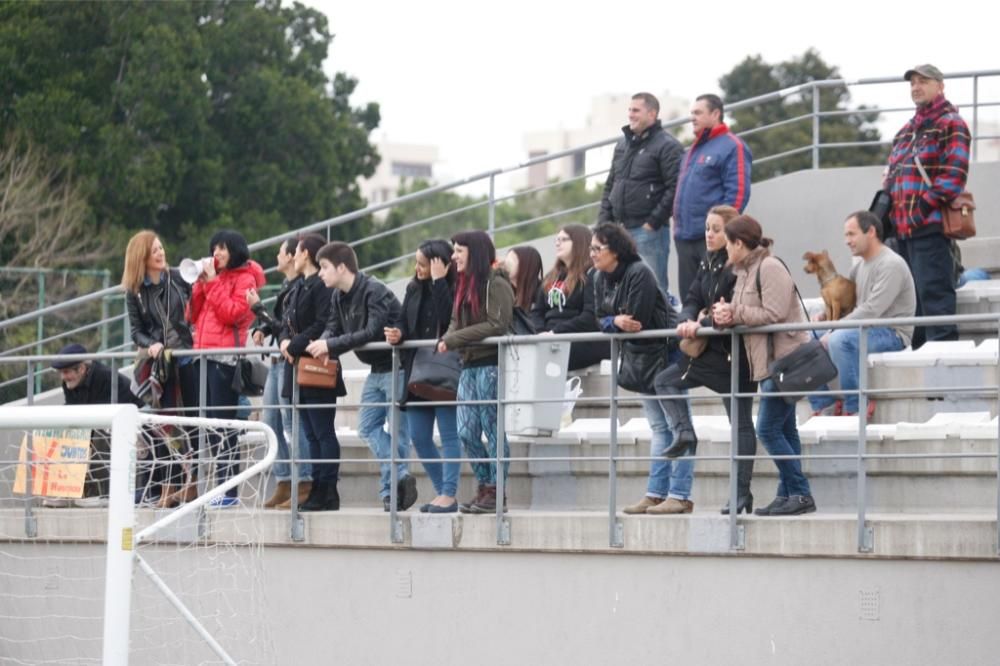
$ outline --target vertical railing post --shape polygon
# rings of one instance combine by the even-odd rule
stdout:
[[[290,522],[290,537],[293,541],[300,542],[304,541],[304,521],[298,509],[298,500],[299,474],[297,464],[297,454],[300,436],[300,389],[297,379],[297,364],[291,364],[292,376],[292,408],[291,441],[287,442],[289,459],[291,483]],[[280,404],[281,398],[279,394],[277,399],[278,405],[274,406],[280,416]],[[267,404],[263,407],[267,409]]]
[[[612,338],[610,345],[610,361],[611,365],[610,384],[610,423],[609,460],[609,492],[608,501],[609,523],[609,546],[617,548],[624,548],[624,527],[617,515],[617,465],[618,443],[618,393],[617,389],[618,371],[619,343],[618,338]]]
[[[867,494],[866,471],[868,380],[867,363],[867,337],[864,325],[859,327],[858,353],[858,431],[857,476],[858,509],[857,526],[858,552],[869,553],[873,551],[873,531],[866,523]]]
[[[506,478],[504,467],[506,444],[507,440],[505,418],[505,405],[507,357],[509,348],[502,341],[498,346],[497,391],[496,450],[495,454],[496,474],[496,540],[498,545],[511,545],[510,523],[505,514],[504,509],[506,494]]]
[[[391,370],[389,399],[390,403],[388,407],[390,436],[390,542],[398,544],[403,542],[403,536],[402,521],[398,518],[397,506],[398,500],[397,447],[399,443],[397,433],[398,414],[397,375],[399,371],[399,355],[398,350],[394,345],[391,350],[391,357],[392,361]]]
[[[40,270],[37,274],[38,288],[38,306],[41,311],[45,306],[46,297],[45,293],[46,287],[45,272]],[[36,354],[40,355],[44,353],[42,341],[44,338],[44,315],[39,314],[37,320],[37,339]],[[38,394],[42,392],[41,378],[41,373],[37,373],[35,376],[34,392]]]
[[[736,395],[739,391],[740,345],[740,337],[734,332],[730,332],[731,341],[730,396],[730,434],[731,438],[730,449],[729,490],[729,516],[730,550],[743,550],[745,546],[745,536],[744,527],[738,523],[738,510],[739,506],[738,487],[739,463],[736,458],[739,440],[740,400]]]
[[[973,75],[973,88],[972,103],[973,107],[972,122],[972,162],[977,161],[979,140],[978,139],[978,115],[979,107],[978,90],[979,79],[978,75]]]
[[[26,455],[28,468],[25,477],[25,535],[28,539],[37,537],[37,520],[33,512],[33,482],[35,473],[34,464],[34,451],[33,430],[26,433],[27,439],[27,448]],[[26,403],[29,407],[34,404],[35,366],[34,361],[28,361],[26,371]]]
[[[104,350],[108,349],[109,343],[109,332],[108,328],[109,310],[109,302],[110,296],[105,295],[101,299],[101,316],[102,320],[101,333],[101,340],[100,349]],[[102,278],[102,288],[106,291],[110,285],[110,271],[104,268]]]
[[[110,390],[110,401],[113,405],[119,402],[119,391],[117,369],[117,359],[111,357],[108,361],[110,372],[110,379],[111,383]]]
[[[495,232],[495,209],[496,205],[495,196],[495,175],[491,173],[489,180],[488,216],[487,224],[488,224],[487,232],[491,239],[494,238]]]
[[[198,475],[197,486],[199,495],[204,494],[208,488],[208,473],[210,469],[210,454],[204,428],[198,428],[198,448],[197,465]],[[205,355],[198,356],[199,370],[199,418],[206,418],[207,414],[206,404],[207,396],[207,373],[209,358]]]
[[[1000,557],[1000,446],[998,446],[997,453],[997,465],[996,500],[997,504],[996,509],[997,510],[995,523],[997,542],[996,540],[997,553]],[[997,370],[997,384],[996,388],[997,392],[996,403],[997,413],[1000,414],[1000,357],[998,357]],[[1000,316],[997,317],[997,327],[998,339],[1000,339]],[[1000,419],[998,419],[998,429],[997,440],[1000,444]]]
[[[820,98],[820,89],[814,82],[812,88],[813,92],[812,97],[812,169],[819,169],[820,163],[820,113],[821,109]]]

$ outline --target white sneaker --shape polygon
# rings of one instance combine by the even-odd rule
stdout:
[[[205,507],[209,509],[217,509],[234,508],[240,506],[240,501],[238,497],[231,497],[224,495],[222,495],[211,499]]]
[[[65,508],[71,506],[72,504],[71,500],[62,498],[45,497],[42,502],[42,506],[46,508]]]
[[[92,497],[87,497],[76,499],[73,502],[74,506],[81,508],[103,508],[108,506],[108,499],[104,497],[96,496]]]

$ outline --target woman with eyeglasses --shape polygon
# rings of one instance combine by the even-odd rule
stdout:
[[[602,223],[595,228],[590,246],[590,253],[597,272],[595,283],[595,306],[598,327],[605,333],[628,333],[673,328],[676,323],[676,314],[669,307],[652,271],[638,255],[635,242],[627,229],[618,224]],[[652,398],[642,399],[642,406],[652,431],[651,450],[652,463],[645,495],[639,503],[626,508],[627,513],[677,514],[693,512],[693,503],[690,498],[693,475],[693,463],[691,459],[672,461],[662,456],[674,439],[670,424],[660,402]],[[622,340],[618,384],[644,395],[654,395],[653,376],[667,367],[672,345],[664,338]],[[626,375],[631,380],[646,382],[644,386],[626,385]]]
[[[570,224],[560,229],[555,238],[556,262],[543,279],[542,287],[532,311],[532,318],[538,331],[548,333],[585,333],[598,331],[594,308],[594,270],[590,255],[591,231],[582,224]],[[610,357],[610,345],[602,341],[573,342],[570,349],[568,369],[575,370],[597,364],[602,360]]]

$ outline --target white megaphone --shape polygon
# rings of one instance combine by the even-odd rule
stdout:
[[[204,259],[197,259],[184,258],[179,265],[179,271],[182,278],[187,283],[192,284],[196,282],[204,271]]]

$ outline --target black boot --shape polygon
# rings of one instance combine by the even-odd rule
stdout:
[[[736,509],[736,513],[737,515],[742,512],[749,514],[753,512],[753,495],[748,491],[744,494],[738,495]],[[722,515],[729,515],[730,511],[730,506],[728,500],[726,504],[720,511]]]
[[[325,501],[325,506],[323,510],[328,511],[338,511],[340,507],[340,499],[336,480],[327,484],[328,486]]]
[[[324,511],[326,508],[330,485],[328,482],[320,481],[314,481],[308,497],[303,503],[299,504],[298,509],[301,512]],[[336,490],[334,486],[334,494]],[[338,506],[339,504],[339,496],[338,498]]]

